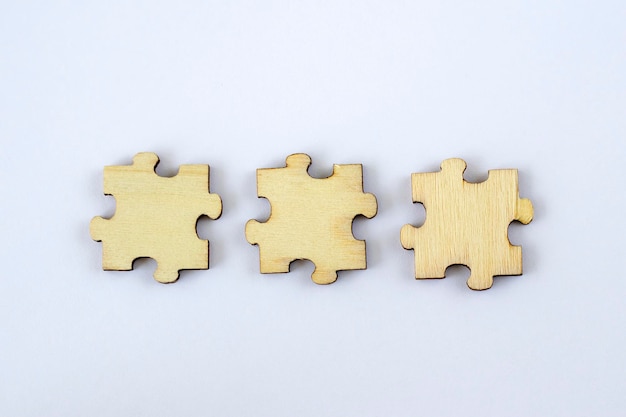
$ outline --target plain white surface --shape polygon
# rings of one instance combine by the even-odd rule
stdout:
[[[626,139],[626,7],[622,1],[458,2],[134,2],[5,2],[0,17],[1,260],[0,297],[0,410],[2,416],[277,416],[623,416],[626,409],[626,280],[623,275]],[[509,238],[524,248],[524,276],[497,278],[489,291],[473,292],[466,288],[467,269],[455,266],[444,280],[414,281],[411,252],[401,249],[399,227],[425,215],[410,199],[410,172],[433,171],[447,157],[463,157],[468,163],[467,179],[483,180],[488,169],[516,167],[520,170],[520,193],[534,202],[536,218],[529,226],[512,225]],[[139,151],[155,151],[161,158],[160,174],[174,175],[180,163],[209,163],[212,171],[211,188],[224,199],[224,215],[217,221],[201,221],[201,234],[211,240],[211,270],[184,272],[176,285],[160,285],[152,279],[154,261],[140,261],[133,272],[101,272],[101,244],[91,241],[87,227],[92,216],[114,214],[114,199],[102,195],[102,166],[127,163]],[[364,163],[365,189],[378,197],[379,215],[355,221],[355,236],[367,240],[368,270],[342,272],[334,285],[320,287],[311,282],[312,263],[297,262],[289,275],[259,275],[257,248],[246,243],[243,228],[247,219],[267,216],[269,204],[256,198],[255,168],[280,166],[293,151],[313,156],[312,175],[329,175],[333,163]]]

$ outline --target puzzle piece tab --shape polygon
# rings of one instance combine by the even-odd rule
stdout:
[[[426,211],[426,221],[418,228],[408,225],[403,226],[401,232],[401,243],[405,249],[414,249],[415,261],[415,275],[416,279],[435,278],[444,278],[446,267],[456,264],[466,265],[472,271],[467,283],[472,290],[483,290],[492,287],[494,275],[522,275],[522,256],[521,247],[511,245],[508,239],[508,225],[515,220],[527,225],[533,218],[533,208],[529,199],[519,199],[517,169],[490,170],[488,180],[481,183],[469,183],[462,178],[467,165],[462,159],[447,159],[441,165],[441,171],[434,173],[412,173],[412,188],[413,202],[423,203]]]
[[[278,273],[289,272],[289,264],[296,259],[309,259],[316,265],[312,276],[313,282],[320,284],[328,284],[336,281],[338,270],[366,269],[365,242],[355,239],[352,233],[352,221],[359,214],[371,219],[377,213],[377,202],[373,194],[363,192],[362,169],[361,164],[333,165],[333,176],[321,180],[309,176],[307,170],[312,161],[306,154],[294,154],[287,157],[285,168],[257,169],[257,186],[258,196],[267,198],[272,206],[269,220],[263,223],[251,219],[246,225],[246,236],[249,243],[259,246],[261,273]]]
[[[108,166],[104,168],[104,193],[116,197],[116,212],[112,218],[93,217],[90,226],[91,238],[103,242],[103,270],[132,270],[134,259],[145,257],[155,259],[158,265],[153,278],[162,283],[171,283],[178,279],[180,269],[208,269],[208,241],[199,238],[196,231],[197,220],[202,214],[216,220],[221,215],[222,205],[219,195],[209,193],[209,165],[181,165],[177,175],[171,178],[158,176],[155,171],[159,158],[155,153],[139,153],[134,157],[132,166]]]

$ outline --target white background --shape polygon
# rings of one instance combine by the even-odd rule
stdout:
[[[626,278],[624,272],[626,125],[626,9],[623,1],[403,2],[399,1],[259,2],[2,2],[0,10],[0,250],[0,415],[9,416],[623,416],[626,409]],[[521,196],[533,200],[536,218],[529,226],[511,225],[510,239],[524,248],[524,276],[496,278],[492,289],[477,293],[466,288],[467,268],[451,267],[445,280],[413,280],[413,252],[401,249],[398,232],[404,223],[418,223],[425,213],[410,201],[410,172],[436,171],[442,159],[462,156],[468,163],[467,179],[483,181],[489,168],[519,168]],[[208,163],[211,167],[211,189],[223,197],[225,214],[217,221],[201,221],[200,235],[211,240],[211,269],[186,272],[176,284],[162,285],[153,280],[154,261],[138,261],[133,272],[102,272],[100,243],[91,241],[87,227],[92,216],[114,214],[114,198],[102,196],[102,167],[127,163],[140,151],[155,151],[162,159],[158,173],[173,176],[179,164]],[[247,244],[243,229],[247,219],[267,217],[270,204],[256,197],[255,168],[283,166],[286,155],[304,151],[313,157],[312,175],[330,175],[333,163],[363,163],[365,190],[377,195],[380,213],[372,220],[356,219],[353,233],[367,242],[368,270],[341,272],[335,285],[319,286],[311,282],[312,263],[297,261],[289,274],[259,275],[258,248]]]

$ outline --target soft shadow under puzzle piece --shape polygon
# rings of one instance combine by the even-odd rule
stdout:
[[[310,156],[303,154],[292,154],[287,159],[285,168],[257,169],[257,186],[258,196],[267,198],[271,205],[270,219],[263,223],[251,219],[246,225],[246,235],[248,242],[259,246],[261,273],[276,273],[289,272],[289,264],[296,259],[309,259],[316,265],[312,276],[313,282],[320,284],[328,284],[336,281],[338,270],[366,269],[365,242],[355,239],[352,233],[352,221],[359,214],[371,219],[377,213],[377,202],[373,194],[363,192],[362,169],[361,164],[333,165],[333,176],[322,179],[311,178],[306,170],[311,163]]]
[[[408,225],[403,226],[401,232],[401,243],[405,249],[414,249],[415,261],[415,278],[420,279],[445,277],[445,271],[448,266],[456,264],[466,265],[472,271],[467,283],[472,290],[483,290],[492,287],[494,275],[522,275],[522,256],[521,247],[511,245],[508,239],[508,225],[515,220],[527,225],[533,218],[533,208],[529,199],[519,199],[517,169],[490,170],[488,180],[481,183],[469,183],[462,178],[467,164],[462,159],[447,159],[441,165],[441,171],[434,173],[412,173],[412,188],[413,202],[423,203],[426,211],[426,221],[418,228]]]
[[[145,257],[154,258],[158,264],[153,278],[162,283],[171,283],[178,279],[180,269],[207,269],[209,262],[208,241],[199,238],[196,231],[197,220],[202,214],[216,220],[221,215],[222,205],[219,195],[209,193],[209,165],[181,165],[177,175],[171,178],[158,176],[155,171],[159,159],[155,153],[139,153],[134,157],[132,166],[108,166],[104,168],[104,193],[116,197],[116,212],[112,218],[93,217],[90,227],[91,238],[103,242],[103,270],[131,270],[134,259]]]

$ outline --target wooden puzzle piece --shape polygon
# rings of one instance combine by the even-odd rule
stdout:
[[[132,270],[134,259],[149,257],[156,260],[158,265],[153,278],[162,283],[171,283],[178,279],[180,269],[208,269],[208,241],[199,238],[196,231],[197,220],[202,214],[216,220],[221,215],[222,205],[219,195],[209,193],[209,165],[181,165],[175,177],[161,177],[154,172],[160,158],[154,153],[139,153],[134,157],[132,165],[104,167],[104,193],[116,197],[116,212],[112,218],[93,217],[90,226],[91,238],[103,242],[103,270]]]
[[[261,273],[278,273],[289,272],[289,264],[296,259],[310,259],[316,266],[311,278],[318,284],[328,284],[336,281],[338,270],[366,269],[365,242],[354,238],[352,231],[352,221],[359,214],[371,219],[377,213],[377,203],[374,194],[363,193],[362,164],[334,165],[332,176],[322,179],[309,177],[307,170],[311,163],[310,156],[303,154],[293,154],[286,158],[286,168],[257,169],[257,196],[267,198],[271,205],[270,219],[263,223],[251,219],[246,225],[246,236],[249,243],[259,246]]]
[[[511,245],[508,239],[508,225],[515,220],[527,225],[533,218],[533,208],[529,199],[519,199],[517,169],[490,170],[488,180],[481,183],[469,183],[462,178],[467,165],[462,159],[447,159],[441,165],[441,171],[434,173],[412,173],[412,190],[413,202],[423,203],[426,211],[426,221],[418,228],[408,225],[403,226],[401,232],[401,243],[405,249],[414,249],[415,261],[415,275],[416,279],[435,278],[444,278],[446,267],[459,263],[470,268],[471,274],[467,282],[470,289],[485,290],[492,286],[494,275],[522,275],[522,256],[521,247]]]

